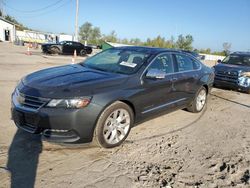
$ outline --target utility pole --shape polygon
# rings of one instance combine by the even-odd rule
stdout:
[[[74,40],[77,41],[78,41],[78,16],[79,4],[79,0],[76,0],[76,8],[75,23],[75,35]]]
[[[3,0],[0,0],[0,10],[2,15],[0,15],[0,16],[4,17],[4,4]]]

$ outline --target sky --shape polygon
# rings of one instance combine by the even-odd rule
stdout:
[[[215,51],[223,51],[222,43],[227,42],[232,44],[231,51],[250,51],[250,0],[155,0],[79,0],[79,27],[87,21],[100,28],[103,34],[108,34],[113,30],[115,30],[119,38],[139,38],[144,41],[148,38],[152,38],[160,35],[169,40],[173,35],[176,40],[179,34],[185,35],[190,34],[194,37],[193,47],[198,49],[205,48],[209,48]],[[4,12],[13,16],[19,21],[30,28],[48,32],[64,33],[73,34],[75,22],[76,0],[42,0],[38,1],[30,0],[1,0]]]

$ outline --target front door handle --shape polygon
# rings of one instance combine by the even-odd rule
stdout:
[[[171,81],[174,82],[178,80],[178,78],[172,78]]]

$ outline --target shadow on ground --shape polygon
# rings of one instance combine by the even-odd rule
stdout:
[[[250,105],[247,105],[233,100],[225,98],[221,96],[219,96],[215,94],[210,94],[213,96],[221,99],[235,104],[248,108],[250,108]]]
[[[37,167],[39,160],[39,156],[42,151],[42,145],[41,136],[39,135],[34,135],[18,129],[12,141],[9,151],[7,167],[11,174],[11,188],[30,188],[34,187],[36,175]]]

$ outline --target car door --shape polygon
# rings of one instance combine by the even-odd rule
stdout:
[[[68,54],[73,54],[74,50],[72,41],[66,41],[63,46],[63,53]]]
[[[178,101],[177,105],[182,106],[180,105],[184,105],[192,99],[196,93],[196,92],[198,88],[198,84],[197,84],[199,77],[200,64],[197,64],[194,59],[190,57],[187,55],[179,53],[176,53],[172,55],[174,60],[175,66],[175,73],[173,76],[173,91],[175,100]]]
[[[82,48],[83,50],[83,45],[81,43],[77,42],[73,42],[73,54],[75,49],[78,55],[79,54],[81,50]]]
[[[142,115],[157,112],[166,109],[170,108],[173,103],[172,102],[173,97],[172,88],[172,75],[174,71],[174,68],[171,54],[169,53],[165,53],[158,55],[150,64],[146,69],[143,75],[142,76],[142,91],[139,97],[138,101],[140,101],[141,111]],[[155,79],[147,78],[147,72],[151,69],[153,69],[163,71],[165,74],[165,78],[159,79]]]

